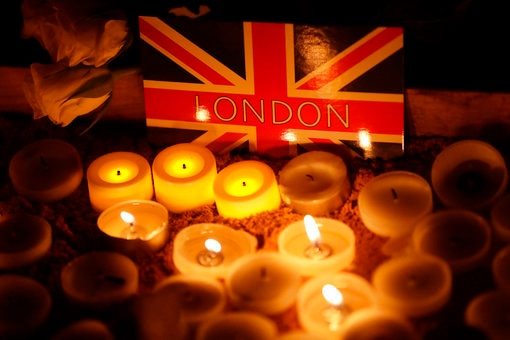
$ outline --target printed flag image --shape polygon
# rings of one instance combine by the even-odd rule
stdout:
[[[145,106],[147,127],[163,143],[193,142],[206,146],[216,153],[228,152],[236,148],[247,147],[250,152],[276,157],[296,154],[303,150],[321,149],[330,150],[347,146],[356,153],[365,156],[391,157],[402,153],[404,141],[403,29],[398,27],[343,27],[260,22],[229,22],[172,17],[140,16],[139,21]]]

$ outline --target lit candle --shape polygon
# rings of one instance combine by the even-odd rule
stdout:
[[[411,233],[413,228],[418,221],[433,210],[433,195],[431,187],[426,180],[419,175],[408,171],[397,170],[381,174],[373,178],[359,191],[358,204],[361,219],[367,228],[373,232],[381,236],[398,238]]]
[[[257,252],[252,254],[246,255],[240,258],[233,263],[225,279],[225,283],[228,295],[232,304],[239,309],[250,310],[268,315],[275,315],[283,312],[290,308],[294,303],[301,279],[292,264],[285,259],[282,255],[276,252]]]
[[[469,271],[479,266],[488,256],[491,246],[491,229],[489,224],[484,217],[475,212],[469,210],[453,208],[432,213],[422,219],[416,226],[412,236],[412,242],[414,250],[418,253],[424,253],[438,256],[447,262],[454,273],[460,273]]]
[[[37,338],[36,334],[39,328],[45,323],[49,316],[52,305],[52,298],[48,291],[42,284],[31,278],[14,274],[4,274],[0,276],[0,318],[0,338],[5,339],[18,339]]]
[[[100,230],[108,237],[107,240],[115,250],[130,255],[137,253],[144,253],[151,254],[164,246],[168,239],[168,210],[161,204],[157,202],[149,200],[132,200],[118,203],[103,211],[98,217],[97,224]]]
[[[472,299],[468,304],[464,316],[466,324],[482,331],[487,338],[491,340],[505,340],[510,338],[510,327],[508,321],[508,315],[510,315],[510,295],[505,291],[496,289],[483,292]]]
[[[151,170],[150,165],[144,157],[138,154],[131,152],[118,151],[103,155],[94,160],[87,169],[87,177],[90,202],[94,210],[100,212],[115,204],[120,202],[134,199],[149,200],[153,198],[153,188]]]
[[[100,320],[90,318],[86,318],[74,322],[57,331],[51,338],[51,340],[70,340],[85,339],[108,340],[114,340],[115,337],[109,327],[106,323]]]
[[[235,312],[230,312],[221,314],[200,324],[197,330],[195,340],[240,339],[261,340],[274,339],[278,333],[278,329],[274,321],[263,315],[254,312],[244,311],[239,311]]]
[[[293,223],[283,229],[278,236],[278,250],[292,262],[295,271],[296,270],[303,276],[312,276],[329,272],[337,272],[343,270],[351,264],[355,255],[355,235],[351,228],[342,222],[324,217],[315,219],[310,215],[305,215],[304,219]]]
[[[351,187],[346,165],[340,156],[324,151],[309,151],[298,156],[289,161],[279,172],[279,188],[283,202],[299,213],[319,216],[324,215],[342,206],[349,196]]]
[[[233,262],[237,259],[245,255],[256,252],[257,241],[254,236],[242,230],[236,230],[224,225],[212,223],[199,223],[183,228],[178,232],[173,241],[173,261],[175,266],[179,272],[187,274],[201,274],[219,278],[224,278]]]
[[[170,302],[178,305],[180,313],[180,318],[185,322],[194,326],[224,311],[227,303],[224,285],[220,281],[215,278],[196,274],[177,274],[168,277],[159,282],[154,289],[154,293],[161,299],[166,299]]]
[[[163,204],[172,212],[179,213],[205,205],[214,204],[213,183],[217,175],[216,160],[214,154],[206,147],[190,143],[183,143],[167,147],[156,156],[153,162],[152,167],[156,200]]]
[[[93,251],[79,256],[64,266],[61,272],[61,286],[66,297],[73,303],[79,306],[91,309],[101,309],[126,301],[134,296],[138,291],[138,270],[136,264],[126,256],[119,253],[107,251]]]
[[[495,255],[492,260],[491,266],[493,279],[497,287],[500,289],[510,293],[510,244],[508,244],[497,251]]]
[[[384,310],[377,308],[366,308],[351,314],[345,322],[343,326],[341,340],[374,340],[378,339],[411,340],[417,340],[420,338],[414,330],[413,326],[409,320],[399,313],[389,310]]]
[[[362,277],[353,273],[343,272],[317,276],[303,283],[298,292],[296,305],[297,309],[299,323],[303,329],[310,333],[321,337],[321,339],[338,339],[345,321],[352,315],[350,314],[362,309],[372,307],[376,305],[376,297],[374,289],[369,282]]]
[[[34,215],[24,214],[18,214],[8,215],[0,217],[0,269],[12,269],[28,265],[33,263],[44,257],[50,248],[52,243],[52,230],[50,224],[44,218]]]
[[[451,270],[447,263],[442,259],[438,257],[430,255],[410,255],[406,256],[394,257],[379,265],[375,270],[372,277],[372,282],[378,297],[378,303],[381,307],[393,310],[409,317],[419,317],[428,315],[438,311],[449,301],[452,289],[452,275]]]
[[[221,216],[229,218],[241,218],[256,214],[261,212],[273,210],[279,208],[281,201],[280,195],[275,175],[271,167],[262,162],[251,160],[246,160],[230,164],[221,170],[215,179],[213,187],[215,196],[215,200],[218,211]]]
[[[449,145],[438,154],[432,165],[431,172],[431,180],[432,186],[439,199],[448,208],[462,208],[474,210],[482,210],[488,207],[506,191],[508,180],[508,173],[505,160],[496,148],[485,142],[478,140],[462,140]]]
[[[47,202],[50,201],[56,201],[67,197],[75,191],[81,183],[83,176],[83,169],[81,157],[78,151],[74,146],[67,142],[62,140],[48,138],[39,140],[25,146],[14,155],[9,164],[9,176],[15,190],[20,194],[34,200]]]
[[[501,241],[506,242],[510,242],[510,192],[499,197],[492,206],[490,212],[490,221],[495,234]]]

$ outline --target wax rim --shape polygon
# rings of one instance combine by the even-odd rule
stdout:
[[[502,248],[497,251],[492,261],[491,265],[492,275],[497,287],[501,289],[510,293],[510,244],[507,244]]]
[[[490,220],[493,227],[496,235],[503,239],[505,241],[510,241],[510,192],[503,195],[495,202],[490,211]]]
[[[487,291],[481,293],[470,300],[465,310],[464,317],[466,324],[481,330],[491,339],[505,339],[509,338],[510,334],[507,317],[509,312],[510,300],[509,294],[501,290],[494,289]],[[503,331],[508,334],[503,334]]]
[[[112,189],[119,187],[125,188],[133,186],[137,186],[140,180],[149,176],[152,182],[151,168],[149,162],[143,156],[133,152],[118,151],[102,155],[97,158],[91,163],[87,169],[87,179],[89,184],[99,188]],[[139,166],[137,174],[133,177],[125,182],[115,183],[103,180],[99,174],[102,167],[106,164],[119,159],[126,159]]]
[[[152,170],[154,174],[154,177],[158,176],[161,180],[178,184],[193,182],[203,177],[212,172],[216,172],[216,159],[212,151],[205,147],[191,143],[183,143],[170,146],[158,153],[154,159],[152,165]],[[169,174],[165,171],[165,164],[167,157],[176,151],[185,151],[188,150],[203,158],[203,166],[201,170],[192,176],[184,177],[176,177]]]

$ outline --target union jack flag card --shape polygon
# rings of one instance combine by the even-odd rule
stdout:
[[[139,25],[146,118],[149,135],[154,141],[169,145],[182,142],[190,142],[202,144],[219,154],[238,148],[246,148],[251,152],[275,158],[294,155],[307,150],[318,149],[333,150],[347,147],[360,156],[389,158],[403,154],[404,138],[404,94],[403,29],[398,27],[344,27],[262,22],[233,22],[172,17],[139,16]]]

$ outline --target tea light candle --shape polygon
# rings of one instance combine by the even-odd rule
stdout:
[[[102,309],[125,301],[134,296],[138,291],[138,270],[136,264],[126,256],[119,253],[107,251],[93,251],[79,256],[64,266],[61,272],[61,286],[66,297],[73,303],[79,306],[91,309]]]
[[[27,145],[17,152],[10,161],[8,170],[10,179],[15,190],[20,194],[37,201],[47,202],[60,200],[69,196],[78,188],[81,183],[83,176],[83,169],[81,157],[77,149],[71,144],[63,140],[49,138],[42,139]]]
[[[284,165],[279,174],[279,189],[283,201],[298,213],[319,216],[324,215],[342,206],[349,196],[351,187],[349,179],[346,165],[340,156],[326,151],[309,151],[294,158]]]
[[[505,161],[498,150],[486,142],[478,140],[462,140],[449,145],[439,153],[432,164],[431,173],[431,180],[432,186],[439,199],[448,208],[463,208],[473,210],[482,210],[488,207],[506,191],[508,180],[508,173]]]
[[[56,332],[52,337],[51,340],[71,340],[84,339],[107,340],[114,340],[115,338],[112,332],[106,323],[100,320],[90,318],[86,318],[74,322]]]
[[[416,226],[412,236],[412,242],[414,250],[418,253],[424,253],[438,256],[447,262],[454,273],[459,273],[466,272],[475,268],[480,265],[487,258],[491,245],[491,229],[489,224],[484,217],[472,211],[463,209],[447,209],[430,214],[422,219]]]
[[[278,329],[274,321],[263,315],[254,312],[244,311],[239,311],[235,312],[230,312],[221,314],[200,324],[197,330],[195,338],[197,340],[237,339],[263,340],[274,339],[278,333]]]
[[[408,255],[406,256],[394,257],[379,265],[375,270],[372,277],[372,282],[378,297],[378,303],[381,307],[396,311],[408,317],[419,317],[428,315],[438,311],[449,301],[452,289],[452,275],[451,270],[447,263],[442,259],[438,257],[430,255]]]
[[[251,160],[246,160],[230,164],[221,170],[218,174],[214,182],[213,187],[217,209],[219,214],[224,217],[231,218],[242,218],[262,212],[277,209],[281,203],[281,199],[275,175],[271,167],[262,162]]]
[[[151,170],[149,163],[144,157],[138,154],[131,152],[118,151],[106,154],[99,157],[92,162],[87,170],[88,187],[90,202],[94,210],[100,212],[117,203],[124,201],[136,199],[147,200],[151,200],[154,194]]]
[[[508,321],[508,316],[510,313],[510,296],[506,291],[500,290],[490,290],[481,293],[473,298],[468,304],[464,314],[465,323],[468,325],[481,330],[488,339],[495,340],[502,340],[510,338],[510,329]]]
[[[362,309],[372,307],[376,305],[376,297],[374,289],[369,282],[359,275],[347,272],[340,272],[331,274],[321,275],[311,278],[303,283],[298,292],[296,304],[299,323],[304,330],[310,333],[318,336],[322,339],[338,339],[345,321],[349,318],[351,314]]]
[[[387,339],[410,340],[418,340],[419,336],[414,330],[413,326],[410,321],[397,312],[372,307],[356,311],[347,318],[343,326],[341,340],[364,340]]]
[[[161,299],[167,299],[173,303],[177,303],[180,313],[180,318],[185,322],[196,326],[199,323],[216,315],[224,311],[227,300],[224,285],[218,280],[214,278],[206,276],[193,274],[177,274],[168,277],[159,282],[154,289],[154,293]]]
[[[346,268],[352,263],[355,255],[355,235],[351,228],[342,222],[328,218],[318,218],[314,219],[311,215],[305,215],[304,219],[293,223],[283,229],[278,236],[277,244],[279,252],[285,256],[292,264],[293,268],[303,276],[312,276],[329,272],[337,272]]]
[[[492,260],[491,267],[492,271],[492,275],[495,283],[498,288],[502,290],[510,293],[510,244],[509,244],[498,250]]]
[[[103,211],[98,217],[97,224],[100,230],[108,237],[107,241],[111,244],[113,249],[131,256],[136,253],[146,253],[151,254],[160,249],[164,246],[168,239],[168,210],[161,204],[157,202],[149,200],[132,200],[118,203]]]
[[[504,242],[510,242],[510,192],[499,197],[492,206],[490,210],[490,222],[494,232],[495,236],[500,240]]]
[[[433,210],[433,195],[431,187],[425,179],[419,175],[408,171],[396,170],[381,174],[373,178],[359,191],[358,204],[361,219],[367,228],[373,232],[381,236],[397,238],[411,233],[416,223]]]
[[[236,230],[224,225],[212,223],[199,223],[183,228],[178,232],[173,241],[173,262],[178,271],[184,274],[198,274],[205,275],[217,278],[225,278],[230,267],[235,260],[241,257],[256,252],[257,241],[254,236],[242,230]]]
[[[35,262],[44,257],[50,248],[52,243],[52,230],[48,221],[41,217],[34,215],[21,213],[23,214],[18,214],[8,215],[0,217],[0,269],[11,269],[21,267]]]
[[[206,147],[190,143],[181,143],[166,148],[157,154],[153,162],[152,167],[156,200],[163,204],[172,212],[179,213],[205,205],[214,204],[213,184],[217,174],[216,161],[214,154]]]
[[[225,283],[228,295],[232,304],[239,309],[250,310],[268,315],[275,315],[283,312],[290,308],[294,303],[301,279],[292,264],[285,259],[282,255],[276,252],[266,251],[246,255],[236,260],[232,265],[225,279]]]
[[[37,281],[31,278],[15,274],[4,274],[0,276],[0,307],[0,338],[5,339],[19,339],[32,338],[38,330],[48,318],[52,305],[52,299],[47,289]]]

